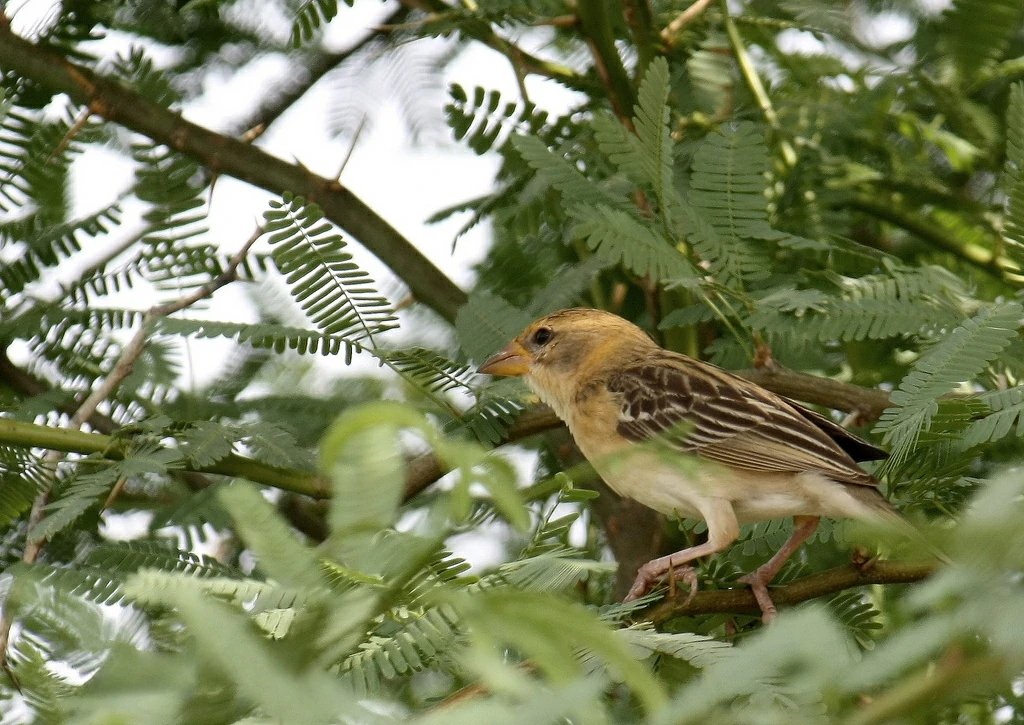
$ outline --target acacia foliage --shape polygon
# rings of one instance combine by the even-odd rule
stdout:
[[[938,16],[901,4],[909,34],[891,42],[863,30],[889,6],[796,0],[736,4],[617,2],[414,3],[345,54],[320,50],[325,24],[347,17],[337,2],[261,3],[278,25],[252,25],[234,2],[171,4],[67,3],[37,28],[36,51],[99,70],[134,95],[173,112],[202,93],[205,76],[296,47],[288,62],[313,68],[330,64],[349,86],[375,64],[404,68],[415,38],[442,35],[504,52],[519,74],[545,77],[578,92],[572,111],[556,118],[525,97],[453,85],[443,106],[454,139],[501,161],[494,190],[436,215],[468,214],[466,227],[491,222],[494,240],[446,346],[410,344],[394,330],[421,325],[354,260],[345,223],[291,190],[268,203],[256,234],[265,242],[237,263],[205,230],[220,158],[176,151],[181,139],[127,132],[56,93],[50,74],[5,66],[0,123],[0,371],[0,516],[4,622],[12,624],[0,704],[6,722],[437,722],[1015,722],[1024,718],[1017,687],[1024,664],[1021,534],[1024,512],[1024,347],[1020,288],[1024,277],[1024,12],[1018,0],[956,0]],[[735,369],[768,352],[785,367],[892,391],[889,409],[859,431],[893,453],[873,469],[889,495],[953,561],[922,584],[852,589],[791,608],[767,630],[751,615],[725,611],[644,622],[645,604],[616,605],[608,541],[652,534],[609,526],[586,477],[555,438],[534,437],[522,444],[539,452],[534,478],[523,486],[510,459],[492,452],[531,401],[515,383],[481,380],[472,368],[538,315],[574,303],[614,310],[651,330],[667,346]],[[195,293],[229,273],[245,283],[276,279],[280,297],[256,296],[257,322],[180,311],[170,317],[125,306],[119,292],[139,289],[164,302]],[[132,163],[133,183],[106,207],[75,216],[70,178],[82,155],[101,145]],[[868,537],[844,522],[825,523],[780,581],[846,564],[852,542],[868,541],[890,557],[928,555],[913,544]],[[700,568],[703,589],[725,589],[779,546],[790,530],[786,521],[744,527],[740,544]],[[126,335],[141,328],[149,343],[88,425],[108,437],[61,435],[70,413],[117,368]],[[233,365],[200,389],[181,381],[179,351],[192,338],[227,338],[239,348]],[[445,492],[406,495],[407,453],[426,449],[452,474]],[[479,573],[450,551],[453,536],[503,535],[506,561]],[[340,362],[366,355],[389,376],[346,376],[327,387],[309,362],[315,354]],[[399,88],[412,126],[419,129],[441,106],[422,88]],[[89,42],[113,30],[140,41],[131,53],[101,60]],[[116,540],[110,514],[145,514],[145,531],[128,541]],[[506,40],[529,32],[548,34],[541,58]],[[171,65],[157,68],[147,50],[156,42],[177,50]],[[144,205],[141,229],[122,229],[124,207]],[[212,528],[222,541],[217,558],[197,553]],[[117,250],[98,262],[86,252],[100,243]],[[701,526],[682,521],[680,540],[700,536]],[[282,490],[334,497],[321,506]]]

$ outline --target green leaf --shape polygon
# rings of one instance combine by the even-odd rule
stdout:
[[[939,40],[940,52],[949,56],[954,60],[964,85],[971,83],[980,71],[987,70],[1002,58],[1011,40],[1019,29],[1024,13],[1024,6],[1016,0],[954,0],[953,4],[943,14]]]
[[[176,608],[187,627],[198,654],[236,687],[241,697],[282,723],[335,723],[340,714],[351,709],[353,704],[330,676],[315,668],[300,668],[297,654],[256,635],[245,616],[223,603],[208,599],[196,587],[184,585],[164,592],[165,601]],[[132,581],[126,586],[130,592],[139,585]],[[224,647],[225,642],[231,642],[231,647]]]
[[[749,121],[724,126],[720,132],[709,134],[695,153],[690,178],[690,212],[679,220],[688,240],[724,285],[735,286],[764,279],[769,268],[764,246],[766,241],[777,241],[789,236],[771,228],[768,222],[765,173],[768,167],[768,158],[763,129]]]
[[[334,487],[329,519],[331,535],[328,543],[341,561],[358,566],[369,557],[372,538],[384,529],[392,526],[403,494],[405,482],[405,464],[398,438],[399,429],[410,428],[429,438],[434,432],[422,415],[410,408],[394,403],[378,403],[365,405],[346,412],[335,422],[322,441],[320,454],[321,468],[331,477]],[[350,559],[358,555],[357,563]]]
[[[314,204],[307,204],[303,198],[286,194],[281,201],[272,201],[263,216],[274,262],[286,280],[296,301],[324,334],[342,336],[356,343],[366,341],[375,346],[374,337],[395,326],[395,320],[388,302],[375,291],[373,279],[353,262],[351,254],[345,251],[346,244],[330,223],[324,220],[322,211]]]
[[[964,382],[971,381],[987,367],[1017,336],[1024,308],[1016,301],[987,306],[932,347],[919,359],[890,397],[894,406],[884,412],[875,428],[877,432],[884,434],[884,442],[891,445],[890,458],[885,464],[894,467],[905,460],[910,451],[916,445],[920,432],[929,428],[932,418],[938,411],[937,399]]]
[[[537,173],[538,180],[546,186],[554,188],[561,192],[564,206],[568,208],[574,204],[604,205],[619,209],[627,210],[631,207],[626,201],[607,192],[583,174],[568,160],[561,155],[549,149],[541,140],[531,136],[517,136],[511,138],[514,147]]]
[[[323,582],[323,576],[313,553],[298,541],[292,529],[283,521],[274,508],[252,484],[237,481],[221,490],[219,499],[233,519],[239,536],[252,551],[262,569],[271,577],[283,583],[311,587]]]
[[[977,400],[986,405],[991,412],[979,420],[973,421],[962,434],[963,446],[970,447],[998,440],[1012,433],[1019,437],[1024,437],[1024,386],[1018,386],[1004,390],[989,391],[978,396]]]
[[[569,213],[576,221],[574,231],[599,258],[610,264],[620,264],[638,276],[649,276],[655,281],[696,277],[695,272],[683,254],[661,233],[630,214],[603,206],[591,206],[580,204],[571,209]]]
[[[1009,102],[1006,117],[1006,167],[1004,172],[1003,183],[1007,199],[1006,204],[1006,217],[1003,231],[1004,237],[1010,246],[1009,251],[1020,267],[1024,268],[1024,83],[1016,83],[1010,87]]]
[[[460,344],[468,358],[480,363],[520,334],[533,319],[528,313],[513,306],[500,297],[485,291],[477,291],[470,294],[468,302],[459,309],[456,319],[456,330]]]
[[[667,104],[670,90],[670,80],[668,63],[664,57],[658,56],[649,63],[639,89],[634,121],[637,136],[640,142],[638,161],[652,185],[661,206],[663,217],[668,228],[672,226],[669,211],[676,194],[673,182],[673,144],[669,129],[670,112]]]
[[[474,639],[490,647],[510,645],[531,659],[534,665],[557,683],[568,683],[581,672],[575,653],[580,649],[588,651],[605,662],[612,672],[627,684],[649,712],[659,709],[666,700],[664,690],[645,667],[635,660],[626,643],[594,615],[581,607],[553,597],[534,593],[499,590],[484,592],[471,598],[453,599],[453,605],[461,611]]]

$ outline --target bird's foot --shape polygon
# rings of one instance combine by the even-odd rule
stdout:
[[[777,615],[777,610],[768,592],[767,582],[764,579],[760,569],[737,579],[740,582],[746,584],[750,587],[759,606],[762,612],[762,623],[769,624],[774,620]]]
[[[671,593],[674,597],[676,581],[681,581],[689,587],[689,594],[686,601],[689,602],[698,590],[698,579],[696,569],[688,565],[683,565],[667,568],[662,566],[652,567],[655,562],[650,562],[640,568],[633,584],[623,601],[627,602],[635,600],[647,594],[661,578],[667,574],[669,578]]]

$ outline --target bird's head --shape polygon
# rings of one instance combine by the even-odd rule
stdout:
[[[655,344],[641,328],[614,314],[594,309],[576,308],[554,312],[535,321],[510,343],[483,363],[479,369],[481,373],[503,376],[525,376],[532,388],[554,392],[552,386],[572,380],[590,380],[605,368],[612,369],[624,357]]]

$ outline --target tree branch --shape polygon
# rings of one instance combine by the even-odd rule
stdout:
[[[507,57],[516,67],[517,73],[537,75],[561,82],[568,87],[585,92],[593,91],[593,84],[566,66],[539,58],[525,51],[497,34],[488,23],[467,23],[461,26],[459,31]],[[444,15],[454,11],[442,0],[400,0],[403,5],[422,10],[433,15]]]
[[[300,495],[283,496],[278,507],[281,512],[295,528],[313,540],[322,541],[325,536],[326,526],[321,512],[314,509],[319,502]],[[22,395],[32,397],[54,392],[52,386],[14,364],[7,355],[5,348],[0,347],[0,381],[4,381],[14,390]],[[176,471],[189,489],[195,493],[214,485],[214,481],[202,473],[191,471]],[[113,434],[120,428],[119,424],[107,415],[96,412],[89,417],[86,422],[92,430],[107,434]],[[60,403],[57,409],[69,416],[73,415],[78,406],[69,395],[66,402]],[[153,500],[150,496],[145,500]]]
[[[974,244],[965,244],[941,226],[924,215],[907,210],[894,200],[881,198],[867,193],[857,193],[852,200],[849,206],[869,215],[903,229],[929,244],[952,254],[967,263],[1000,281],[1020,285],[1024,280],[1021,270],[1011,261],[984,247]]]
[[[635,101],[634,88],[616,47],[606,2],[580,2],[576,10],[580,21],[580,29],[591,52],[598,75],[605,87],[613,110],[617,117],[632,131],[632,122],[631,118]]]
[[[687,9],[683,11],[666,26],[660,33],[660,38],[665,45],[671,47],[674,43],[676,38],[683,28],[704,11],[713,0],[696,0]]]
[[[772,601],[779,606],[789,606],[851,588],[876,584],[910,583],[922,580],[932,574],[936,565],[932,562],[877,561],[866,567],[851,565],[830,570],[798,579],[786,584],[771,588]],[[637,613],[634,618],[639,621],[650,621],[657,625],[678,617],[715,613],[757,614],[761,611],[751,590],[745,586],[741,588],[712,591],[699,591],[691,598],[685,588],[679,588],[674,596],[670,596],[649,608]]]
[[[410,8],[400,5],[388,15],[380,20],[377,26],[345,50],[334,53],[319,53],[310,56],[308,62],[302,69],[305,77],[293,80],[290,84],[275,88],[271,96],[265,100],[253,114],[235,124],[236,135],[244,132],[247,139],[261,134],[302,97],[326,75],[374,41],[389,36],[391,32],[386,26],[403,23],[409,17]]]
[[[92,113],[122,125],[193,158],[215,173],[228,175],[277,194],[289,191],[319,204],[327,218],[354,237],[407,284],[413,296],[451,323],[467,296],[408,240],[339,182],[316,175],[298,164],[290,164],[256,147],[192,123],[113,80],[73,63],[14,34],[7,26],[0,24],[0,68],[9,69],[56,92],[66,93],[73,101],[87,106]]]

